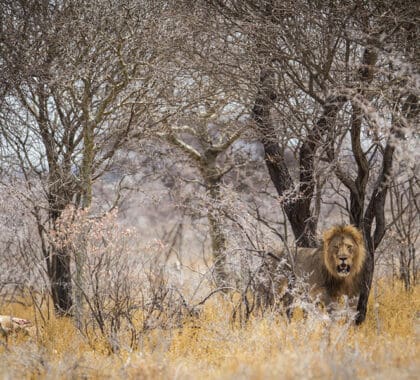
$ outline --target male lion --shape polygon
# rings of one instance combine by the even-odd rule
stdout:
[[[309,295],[311,299],[320,302],[330,309],[332,304],[339,301],[340,297],[344,295],[350,298],[360,295],[360,277],[366,254],[362,233],[355,227],[350,225],[334,226],[323,233],[322,244],[317,248],[299,248],[294,252],[283,251],[278,258],[280,262],[278,268],[284,278],[288,278],[287,283],[290,291],[296,282],[290,279],[303,279],[309,286]],[[283,297],[285,303],[290,304],[291,298],[290,294]]]

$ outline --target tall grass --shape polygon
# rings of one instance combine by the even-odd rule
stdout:
[[[262,317],[253,317],[246,323],[240,324],[232,319],[232,305],[226,295],[215,296],[206,303],[197,317],[187,317],[181,327],[146,331],[139,337],[138,349],[132,350],[127,342],[118,353],[109,353],[106,342],[98,338],[92,341],[80,334],[71,319],[52,319],[38,326],[38,335],[29,338],[20,336],[12,337],[7,344],[0,345],[0,378],[84,378],[101,379],[105,378],[186,379],[298,379],[312,378],[335,379],[416,379],[420,371],[420,322],[416,317],[420,308],[420,286],[415,287],[410,293],[405,291],[402,284],[383,280],[378,282],[370,300],[368,318],[362,326],[356,327],[344,320],[334,322],[326,318],[311,317],[303,318],[298,312],[290,323],[277,313],[267,313]],[[20,304],[3,305],[2,314],[12,314],[34,320],[34,309]]]

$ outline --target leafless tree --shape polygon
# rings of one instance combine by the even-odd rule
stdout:
[[[298,246],[316,246],[317,222],[325,207],[324,187],[337,198],[349,221],[363,230],[369,253],[363,276],[364,287],[359,299],[357,323],[364,321],[374,266],[374,253],[386,231],[386,202],[397,151],[418,122],[418,48],[419,8],[416,1],[353,1],[298,0],[292,1],[266,0],[135,1],[75,0],[67,2],[3,0],[1,14],[0,64],[6,76],[0,87],[0,152],[3,187],[9,189],[16,182],[25,186],[12,189],[30,208],[36,222],[57,313],[69,313],[73,305],[70,264],[71,258],[66,245],[57,245],[50,237],[56,233],[61,215],[72,204],[80,208],[89,208],[93,198],[92,184],[111,166],[117,151],[126,146],[134,147],[141,138],[172,144],[193,165],[208,199],[203,215],[207,215],[218,284],[223,286],[227,279],[225,264],[228,240],[223,221],[228,214],[224,208],[223,179],[233,166],[225,163],[226,154],[249,125],[247,132],[264,146],[264,161],[275,192]],[[82,267],[83,248],[79,247],[75,263]],[[82,272],[76,282],[81,289]]]
[[[418,6],[415,2],[402,6],[399,1],[379,2],[352,2],[348,3],[319,1],[216,1],[207,2],[233,30],[238,30],[247,43],[243,45],[259,72],[254,104],[251,113],[264,145],[267,167],[295,236],[297,244],[301,246],[315,246],[316,226],[314,210],[316,174],[320,167],[334,174],[347,189],[349,221],[363,230],[369,253],[363,279],[364,287],[359,299],[357,322],[361,323],[365,317],[373,270],[373,254],[385,234],[385,205],[393,163],[395,147],[404,130],[414,128],[418,113],[418,90],[415,79],[418,68],[418,48],[414,42],[418,33]],[[277,136],[286,134],[295,147],[299,170],[296,181],[285,161],[283,149]],[[345,169],[341,166],[345,153],[349,160]],[[345,150],[347,140],[351,145]],[[330,165],[322,166],[325,160]]]
[[[151,92],[155,98],[159,90],[150,86],[154,79],[151,63],[158,57],[153,40],[156,36],[150,29],[161,8],[152,2],[139,3],[134,1],[112,2],[75,0],[68,2],[32,1],[2,2],[2,63],[12,74],[8,79],[1,111],[2,169],[10,175],[2,182],[7,187],[13,178],[21,178],[26,185],[27,194],[22,195],[30,205],[37,223],[45,261],[48,269],[55,308],[60,313],[69,313],[73,305],[70,272],[70,255],[47,240],[49,231],[56,229],[56,222],[65,208],[72,203],[81,207],[88,207],[92,200],[92,183],[107,170],[115,153],[127,140],[135,124],[137,133],[139,126],[148,119],[146,112]],[[36,182],[41,184],[45,203],[38,203],[39,197],[29,195]]]
[[[224,217],[226,210],[223,203],[223,177],[235,167],[235,163],[229,160],[229,152],[244,130],[245,124],[243,118],[244,108],[240,99],[242,95],[237,89],[237,84],[233,78],[226,82],[225,72],[220,72],[220,60],[231,65],[237,57],[228,50],[224,50],[226,44],[234,49],[234,41],[229,42],[220,30],[216,34],[211,31],[214,25],[211,21],[197,30],[197,25],[206,15],[206,8],[198,6],[186,7],[184,2],[179,2],[174,7],[174,13],[171,22],[172,27],[163,35],[165,39],[170,40],[174,49],[166,64],[160,64],[160,73],[164,77],[173,79],[172,83],[161,95],[162,111],[166,113],[166,118],[154,128],[148,129],[155,139],[176,148],[173,160],[188,162],[193,171],[198,176],[193,180],[197,183],[202,202],[200,206],[200,213],[207,219],[213,259],[214,279],[219,288],[226,288],[228,281],[228,275],[226,269],[226,260],[227,240]],[[178,158],[179,153],[184,158]]]

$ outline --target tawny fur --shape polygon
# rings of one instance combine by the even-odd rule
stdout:
[[[7,339],[9,335],[14,334],[12,333],[22,332],[27,335],[30,331],[32,324],[31,322],[25,319],[14,317],[12,316],[0,315],[0,335]]]
[[[310,295],[313,300],[317,299],[327,306],[333,302],[337,302],[343,294],[350,298],[358,296],[360,292],[360,277],[366,255],[363,237],[360,231],[355,227],[351,225],[344,226],[335,226],[329,229],[324,232],[321,246],[317,248],[298,248],[291,257],[286,252],[282,252],[281,257],[286,258],[288,263],[287,268],[295,274],[296,278],[305,278],[310,288]],[[338,268],[341,263],[344,266],[349,265],[349,271],[344,271],[346,275],[340,275]]]

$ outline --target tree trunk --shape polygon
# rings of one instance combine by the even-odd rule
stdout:
[[[221,191],[220,187],[221,175],[216,164],[217,156],[219,152],[210,148],[208,148],[204,153],[201,158],[200,170],[206,186],[207,193],[210,198],[210,206],[207,211],[207,215],[209,223],[213,259],[214,261],[215,280],[218,287],[225,288],[227,284],[226,261],[226,237],[224,232],[222,223],[223,219],[223,213],[221,209]]]
[[[89,113],[87,104],[84,105],[85,125],[83,131],[83,154],[81,172],[82,189],[81,194],[81,205],[82,209],[86,209],[90,207],[92,202],[92,185],[94,153],[94,136],[95,124],[89,121]],[[86,231],[82,231],[83,246],[79,246],[74,253],[75,267],[75,279],[74,277],[75,291],[74,297],[75,305],[75,318],[77,326],[81,329],[82,323],[83,310],[84,304],[83,299],[84,277],[84,270],[86,259]]]
[[[215,272],[215,278],[217,286],[222,288],[226,286],[227,282],[226,263],[226,238],[222,227],[221,226],[220,214],[211,210],[208,210],[208,217],[210,232],[211,241]]]
[[[355,323],[360,324],[365,320],[367,307],[367,303],[372,282],[374,266],[374,252],[382,240],[385,233],[385,203],[389,186],[392,170],[395,147],[393,140],[401,134],[401,127],[398,121],[392,127],[391,135],[384,150],[381,172],[372,194],[369,204],[364,215],[363,225],[363,229],[368,252],[368,260],[364,269],[362,288],[357,308],[358,312]],[[418,97],[409,93],[401,108],[401,113],[407,119],[412,119],[418,114],[419,110]],[[375,229],[372,235],[373,222],[375,219]]]
[[[71,314],[73,305],[72,298],[72,280],[70,263],[72,258],[66,247],[59,243],[52,243],[47,250],[45,249],[44,255],[46,256],[48,273],[51,284],[51,290],[55,312],[59,315],[67,315]],[[74,192],[73,183],[70,174],[55,164],[50,166],[48,204],[49,202],[49,217],[52,227],[58,237],[64,231],[59,231],[57,222],[61,216],[64,209],[71,204]],[[40,233],[44,233],[42,229]]]
[[[411,276],[410,272],[411,260],[411,251],[410,247],[402,247],[399,252],[400,256],[399,258],[400,264],[400,280],[402,280],[404,284],[406,292],[410,289],[411,285]]]
[[[337,114],[343,106],[347,99],[345,96],[332,96],[326,100],[322,114],[313,128],[308,133],[300,149],[300,159],[299,163],[300,175],[297,193],[291,176],[285,163],[283,151],[276,140],[276,131],[270,119],[270,111],[276,98],[274,87],[274,70],[262,69],[260,76],[260,85],[252,112],[253,118],[260,133],[265,155],[265,162],[271,178],[279,196],[284,198],[282,205],[292,228],[297,245],[301,247],[315,247],[317,243],[315,236],[317,222],[312,214],[311,205],[315,190],[314,167],[315,154],[324,137],[332,126]]]
[[[69,315],[73,306],[72,295],[70,260],[70,256],[65,248],[61,249],[55,248],[51,258],[51,265],[50,276],[52,295],[53,302],[55,310],[58,315]]]
[[[48,271],[51,287],[51,292],[55,311],[57,315],[70,315],[72,312],[73,303],[72,296],[72,280],[70,263],[71,259],[69,252],[64,248],[60,248],[52,246],[49,255],[49,266]]]

